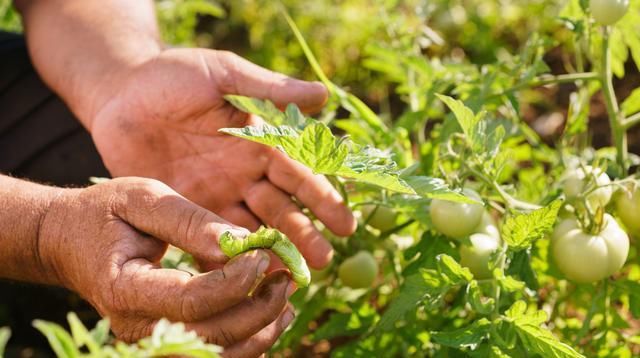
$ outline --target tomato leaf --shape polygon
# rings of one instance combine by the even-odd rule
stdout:
[[[431,332],[431,337],[435,343],[454,348],[468,348],[473,349],[483,341],[487,336],[490,330],[491,322],[485,318],[476,321],[469,325],[459,329],[443,332]]]
[[[452,285],[467,283],[473,279],[473,275],[468,268],[462,266],[454,259],[450,256],[445,254],[441,254],[436,257],[438,270],[443,277]]]
[[[518,251],[529,248],[533,242],[547,235],[552,229],[563,201],[555,200],[547,206],[528,213],[519,213],[508,215],[505,222],[501,230],[501,236],[508,245],[511,250]]]
[[[516,333],[525,347],[532,352],[540,355],[544,357],[568,357],[566,358],[585,357],[568,345],[560,341],[548,330],[541,326],[547,319],[546,312],[535,309],[528,309],[527,304],[523,301],[516,301],[506,312],[506,321]]]
[[[67,357],[69,358],[80,357],[81,353],[76,346],[73,339],[70,334],[65,331],[61,326],[55,323],[38,320],[34,320],[33,326],[45,335],[51,347],[58,357]]]
[[[334,136],[325,124],[311,120],[302,120],[303,117],[295,105],[289,105],[285,114],[273,112],[274,106],[265,104],[266,100],[249,99],[239,96],[228,97],[233,105],[237,105],[240,110],[255,111],[264,116],[267,122],[259,126],[249,126],[242,128],[222,128],[221,132],[266,145],[277,148],[285,153],[291,158],[310,168],[316,174],[335,175],[378,186],[392,191],[409,194],[415,194],[414,190],[399,177],[396,171],[396,164],[390,158],[390,154],[368,146],[364,147],[350,141],[345,137],[339,139]]]
[[[478,203],[477,201],[466,196],[462,192],[451,190],[443,179],[423,176],[409,176],[401,178],[420,196],[426,198],[446,200],[463,203],[470,203],[468,204]]]

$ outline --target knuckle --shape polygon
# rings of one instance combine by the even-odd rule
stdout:
[[[239,58],[236,54],[228,51],[218,51],[216,52],[218,63],[219,61],[221,73],[218,79],[218,86],[220,90],[224,93],[233,93],[237,92],[236,76]]]
[[[207,342],[215,344],[220,345],[224,347],[233,344],[236,340],[233,334],[229,331],[223,327],[217,327],[213,328],[213,333],[207,337]]]

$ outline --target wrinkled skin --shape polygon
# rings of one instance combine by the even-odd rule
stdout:
[[[135,341],[150,334],[155,323],[161,318],[186,322],[186,326],[211,342],[225,347],[225,357],[250,357],[260,355],[272,345],[293,317],[293,310],[286,301],[296,288],[286,274],[280,271],[268,275],[261,281],[269,263],[269,255],[260,250],[238,256],[219,269],[193,276],[186,272],[161,268],[159,262],[169,243],[194,254],[202,262],[224,262],[227,258],[220,252],[217,240],[223,232],[230,230],[240,235],[248,235],[247,231],[232,224],[187,200],[161,182],[139,178],[120,178],[85,189],[63,189],[53,202],[42,221],[38,246],[43,271],[56,276],[48,280],[78,292],[96,308],[101,315],[109,317],[115,334],[125,341]],[[250,298],[248,293],[259,282],[259,286]]]
[[[312,267],[321,268],[330,261],[332,254],[331,246],[292,200],[293,195],[306,206],[337,235],[350,235],[355,229],[356,221],[338,194],[324,177],[313,173],[276,150],[244,140],[219,133],[220,128],[259,124],[261,120],[238,111],[223,99],[224,94],[238,94],[270,99],[280,107],[293,101],[306,111],[317,111],[327,99],[326,89],[321,84],[299,81],[265,70],[242,59],[232,53],[198,49],[166,50],[128,73],[125,81],[119,82],[116,89],[104,88],[106,101],[96,103],[90,130],[101,155],[111,173],[116,176],[145,176],[161,180],[188,198],[228,220],[254,231],[262,223],[279,229],[293,241]]]

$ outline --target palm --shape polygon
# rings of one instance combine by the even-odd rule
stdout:
[[[233,58],[229,63],[228,54],[202,50],[172,50],[141,66],[129,77],[128,84],[100,110],[93,123],[92,134],[105,163],[114,176],[134,175],[160,179],[190,199],[239,225],[254,229],[263,222],[279,228],[297,242],[303,253],[316,251],[316,255],[306,255],[312,266],[322,266],[326,261],[327,244],[290,199],[291,194],[297,196],[304,202],[331,228],[339,234],[349,234],[353,227],[353,219],[346,209],[335,210],[341,203],[324,178],[312,175],[309,171],[270,148],[219,133],[221,127],[240,127],[260,121],[236,110],[222,98],[225,93],[237,93],[278,100],[283,94],[277,87],[290,86],[289,80],[276,75],[256,67],[248,70],[264,71],[255,75],[258,81],[264,81],[265,91],[259,88],[262,83],[250,84],[251,78],[238,78],[234,72],[237,66],[248,64]],[[281,100],[304,103],[299,93]],[[325,101],[322,93],[315,100],[315,107]]]

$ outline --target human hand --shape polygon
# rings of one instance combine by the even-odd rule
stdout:
[[[279,229],[295,243],[312,268],[321,268],[331,260],[332,247],[292,199],[293,195],[335,234],[345,236],[354,232],[356,224],[354,217],[325,177],[318,175],[274,149],[217,132],[221,128],[259,124],[261,120],[238,111],[222,98],[227,94],[238,94],[272,100],[278,106],[295,103],[307,112],[317,110],[326,102],[327,92],[322,84],[299,81],[268,71],[227,52],[198,49],[176,49],[167,51],[125,73],[126,80],[114,82],[120,87],[102,89],[104,101],[94,104],[90,122],[86,121],[99,151],[107,167],[114,176],[144,176],[161,180],[191,200],[230,221],[254,231],[263,223]]]
[[[186,323],[187,329],[194,330],[208,341],[225,347],[225,356],[257,357],[271,346],[293,318],[293,310],[286,302],[296,287],[281,270],[270,274],[263,279],[250,298],[249,293],[261,279],[269,264],[269,256],[260,250],[241,255],[227,262],[223,268],[193,276],[186,272],[161,268],[159,263],[169,244],[179,247],[195,256],[201,262],[222,264],[229,259],[219,250],[218,239],[225,230],[246,236],[247,231],[225,221],[214,214],[190,202],[165,185],[155,180],[138,178],[119,178],[84,189],[64,189],[53,202],[41,222],[38,241],[39,260],[44,272],[50,272],[54,277],[45,281],[61,285],[77,292],[91,303],[102,315],[110,318],[114,334],[126,341],[135,341],[150,334],[156,322],[162,317]]]

